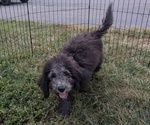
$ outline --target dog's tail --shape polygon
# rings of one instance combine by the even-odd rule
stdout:
[[[111,26],[113,23],[113,16],[112,7],[112,3],[111,3],[108,8],[106,13],[106,17],[102,20],[102,26],[99,27],[97,31],[96,29],[96,35],[100,38],[104,35]]]

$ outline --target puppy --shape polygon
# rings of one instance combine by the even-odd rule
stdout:
[[[105,19],[103,21],[102,26],[97,29],[97,30],[90,32],[83,33],[71,38],[68,42],[65,43],[63,47],[57,55],[47,61],[44,66],[42,75],[41,76],[39,80],[39,85],[41,89],[43,92],[45,98],[48,98],[50,89],[54,91],[58,96],[59,101],[57,110],[58,114],[63,115],[61,116],[66,116],[70,114],[70,110],[72,99],[72,91],[73,89],[79,91],[79,92],[85,90],[88,85],[93,74],[98,71],[101,67],[102,62],[103,58],[103,45],[101,39],[102,37],[113,23],[113,19],[112,4],[110,4],[107,10]]]

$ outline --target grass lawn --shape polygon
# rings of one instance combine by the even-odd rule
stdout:
[[[71,115],[67,118],[62,118],[56,115],[55,108],[57,104],[57,98],[53,92],[47,100],[43,98],[40,90],[37,85],[37,81],[42,69],[43,63],[49,58],[57,53],[59,49],[67,39],[76,34],[87,30],[87,28],[82,26],[54,25],[44,24],[31,22],[31,32],[29,32],[29,26],[27,22],[11,21],[7,21],[1,20],[0,23],[0,93],[0,124],[8,125],[12,124],[16,125],[23,124],[32,125],[36,124],[41,125],[45,124],[46,125],[150,125],[150,70],[147,66],[149,60],[150,50],[149,40],[148,38],[150,31],[148,30],[130,29],[130,31],[117,29],[111,29],[103,39],[104,47],[104,57],[105,59],[101,71],[94,75],[91,81],[87,92],[83,93],[74,93],[75,99],[71,111]],[[91,27],[92,30],[95,27]]]

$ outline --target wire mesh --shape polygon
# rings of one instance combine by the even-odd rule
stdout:
[[[1,62],[5,61],[9,62],[12,61],[14,62],[18,60],[40,55],[44,56],[51,55],[55,54],[70,37],[75,35],[81,32],[93,30],[102,24],[102,20],[105,16],[106,9],[111,1],[113,3],[114,23],[112,27],[108,32],[104,39],[104,50],[106,54],[113,56],[117,56],[121,58],[126,58],[130,60],[134,60],[139,63],[146,65],[150,63],[150,26],[150,0],[128,0],[124,1],[116,0],[58,0],[30,0],[26,3],[22,3],[18,0],[13,0],[9,6],[4,6],[0,3],[0,58]]]

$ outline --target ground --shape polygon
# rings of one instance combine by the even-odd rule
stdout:
[[[37,81],[41,72],[43,64],[47,59],[56,54],[65,41],[72,36],[80,32],[87,30],[87,28],[85,27],[69,25],[53,25],[30,22],[31,30],[29,30],[29,24],[26,22],[6,21],[1,19],[0,23],[4,24],[0,28],[1,37],[0,42],[0,57],[1,61],[0,66],[0,118],[0,122],[4,124],[24,124],[31,125],[37,124],[41,125],[45,124],[60,125],[60,124],[69,125],[100,125],[98,124],[106,125],[110,124],[117,125],[125,125],[129,124],[134,125],[146,125],[150,124],[150,86],[149,82],[150,70],[147,66],[148,62],[149,49],[148,38],[149,30],[141,30],[139,34],[139,29],[134,28],[129,30],[111,29],[103,39],[104,47],[104,62],[101,71],[94,75],[86,92],[84,93],[74,93],[75,99],[70,116],[66,118],[58,117],[55,111],[55,107],[57,104],[57,97],[51,92],[49,99],[44,99],[37,85]],[[92,26],[90,30],[95,29]]]

